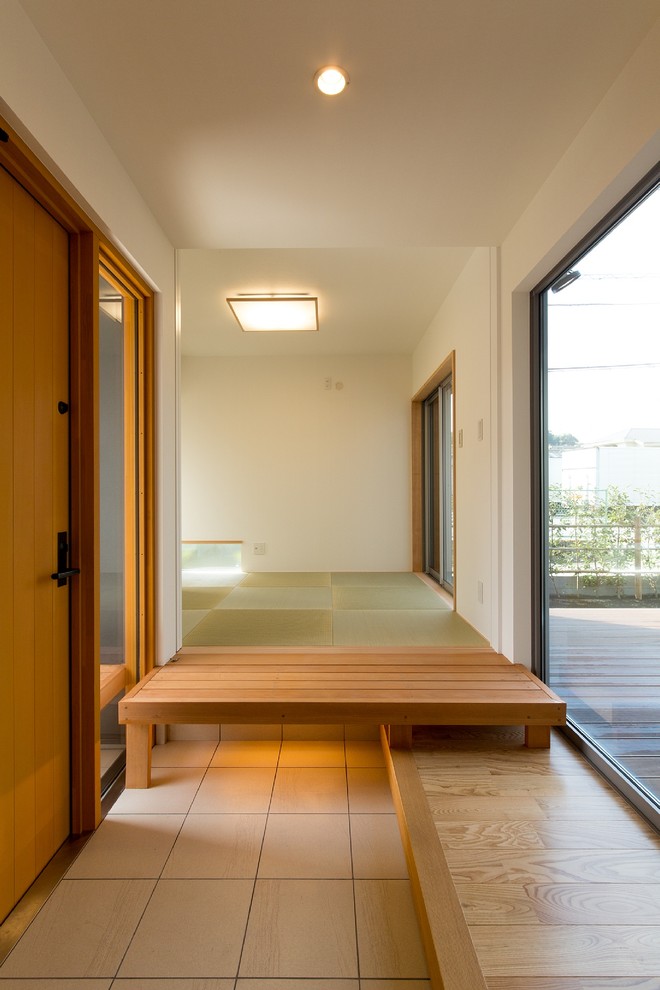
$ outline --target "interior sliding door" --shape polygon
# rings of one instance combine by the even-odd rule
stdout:
[[[424,570],[450,592],[454,591],[454,509],[453,434],[453,390],[452,377],[448,376],[425,400],[423,406],[424,480]]]

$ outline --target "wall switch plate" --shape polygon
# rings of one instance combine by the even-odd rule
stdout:
[[[482,580],[478,580],[477,585],[477,598],[479,603],[483,605],[484,599],[484,584]]]
[[[323,382],[323,386],[324,390],[331,390],[332,386],[332,378],[330,377],[324,377]]]
[[[266,544],[263,542],[254,542],[252,545],[252,549],[253,555],[265,555],[266,551]]]
[[[459,448],[463,448],[463,429],[459,429],[458,432],[458,444]]]
[[[478,441],[483,441],[484,435],[484,422],[483,418],[478,420],[477,429],[477,437]]]

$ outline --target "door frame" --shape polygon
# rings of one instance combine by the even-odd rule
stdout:
[[[9,122],[0,116],[0,164],[69,234],[70,274],[70,558],[81,574],[70,583],[71,626],[71,833],[78,834],[96,828],[101,819],[100,762],[100,691],[99,668],[100,622],[99,578],[98,323],[98,276],[100,259],[103,254],[138,288],[143,300],[145,325],[144,408],[144,550],[143,559],[144,645],[143,674],[153,665],[155,648],[155,599],[154,576],[155,536],[154,435],[154,292],[106,236],[19,136]]]
[[[453,349],[413,397],[411,412],[412,444],[412,570],[420,574],[424,569],[424,401],[441,386],[446,379],[451,377],[453,397],[454,423],[457,421],[456,372],[456,353]],[[457,504],[456,469],[456,430],[455,428],[452,443],[452,473],[454,514],[453,568],[454,572],[453,603],[454,611],[456,606],[458,580],[456,564]]]

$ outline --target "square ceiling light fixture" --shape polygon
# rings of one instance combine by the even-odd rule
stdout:
[[[246,293],[227,298],[227,302],[242,330],[248,332],[315,332],[319,330],[318,319],[318,298],[304,293],[268,293],[250,294]]]

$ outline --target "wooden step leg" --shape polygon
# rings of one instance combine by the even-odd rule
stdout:
[[[126,788],[148,788],[150,784],[151,762],[151,725],[126,723]]]
[[[547,725],[527,725],[525,728],[525,746],[528,748],[550,748],[551,732],[551,727]]]
[[[412,749],[412,725],[389,725],[389,741],[390,749]]]

